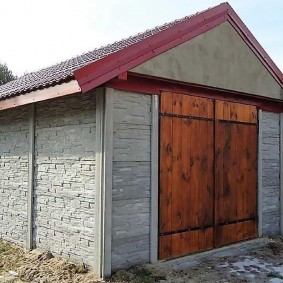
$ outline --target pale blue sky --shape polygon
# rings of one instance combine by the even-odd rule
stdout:
[[[208,0],[191,1],[179,0],[67,0],[11,0],[7,1],[1,0],[0,20],[1,28],[0,61],[5,62],[18,75],[43,68],[100,46],[145,30],[202,10],[220,3],[220,1]],[[231,5],[281,70],[283,70],[283,0],[277,0],[230,0]]]

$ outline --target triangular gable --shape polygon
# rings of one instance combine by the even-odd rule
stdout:
[[[242,39],[229,22],[224,22],[215,28],[192,39],[151,59],[131,70],[132,71],[140,74],[164,78],[172,80],[219,88],[267,97],[274,99],[283,99],[282,87],[266,67]]]
[[[198,36],[226,22],[230,23],[240,36],[273,78],[277,81],[278,85],[282,88],[283,82],[283,76],[281,72],[240,19],[228,3],[224,3],[213,8],[190,17],[180,23],[147,38],[139,42],[110,55],[100,60],[90,64],[74,72],[74,74],[83,92],[86,92],[106,82],[127,71],[132,69],[157,56]]]

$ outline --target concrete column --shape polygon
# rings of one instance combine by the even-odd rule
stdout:
[[[152,109],[151,138],[151,208],[150,231],[150,259],[151,263],[155,263],[158,259],[158,183],[159,169],[158,171],[159,164],[158,160],[159,144],[159,116],[158,95],[152,95]]]
[[[262,110],[259,110],[258,113],[258,189],[257,187],[258,191],[258,236],[261,237],[262,235],[262,189],[262,178],[263,174],[262,169],[262,141],[263,143],[262,136]]]
[[[104,250],[103,257],[103,266],[102,270],[104,276],[110,275],[112,270],[111,261],[112,263],[112,194],[113,156],[113,119],[114,97],[114,89],[106,88],[105,93],[105,97],[104,136],[103,148],[104,160],[104,171],[103,202],[103,224],[104,238],[103,246]]]
[[[280,116],[280,230],[282,236],[283,234],[283,113],[281,113]]]
[[[102,265],[103,245],[102,247],[103,239],[102,222],[103,216],[102,212],[103,204],[103,197],[102,193],[103,185],[103,161],[104,123],[104,89],[99,89],[96,94],[96,149],[95,160],[96,164],[95,171],[95,209],[94,213],[95,221],[95,235],[96,239],[95,243],[96,245],[94,258],[95,256],[94,271],[101,277],[103,277],[102,270]]]
[[[27,213],[28,218],[27,233],[27,249],[31,250],[32,248],[33,250],[33,213],[34,183],[34,154],[35,149],[34,145],[35,133],[34,129],[35,125],[35,104],[30,104],[29,107],[29,151],[28,172],[28,203],[27,207],[28,215]]]

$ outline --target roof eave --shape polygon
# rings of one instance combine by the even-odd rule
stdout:
[[[23,94],[10,98],[5,99],[0,101],[0,111],[3,110],[24,105],[33,103],[50,99],[67,95],[78,93],[82,90],[81,89],[77,81],[73,80],[71,81],[46,88],[33,91]]]

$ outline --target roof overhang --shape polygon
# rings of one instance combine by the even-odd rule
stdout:
[[[91,90],[131,69],[160,54],[185,42],[227,21],[231,24],[238,33],[262,63],[281,86],[283,86],[283,75],[280,70],[261,46],[236,13],[228,3],[224,3],[213,8],[195,15],[180,23],[166,30],[162,31],[124,49],[109,55],[102,59],[75,71],[74,75],[78,82],[81,88],[83,93]]]
[[[0,101],[0,111],[2,110],[28,104],[46,100],[54,98],[72,94],[77,93],[81,91],[81,89],[77,81],[76,80],[72,80],[72,81],[58,85],[43,89],[34,91],[20,95],[17,96],[9,99],[1,100]]]

